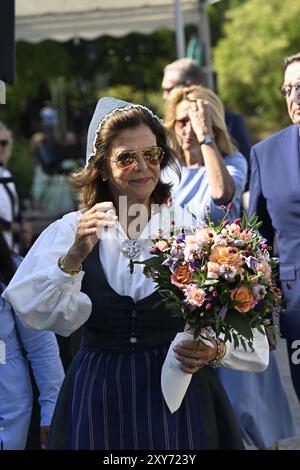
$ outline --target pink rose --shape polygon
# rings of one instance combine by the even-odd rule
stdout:
[[[163,252],[168,250],[169,248],[168,243],[164,240],[159,240],[159,241],[155,243],[155,247],[160,251]]]
[[[205,299],[205,291],[202,289],[192,286],[185,290],[186,297],[186,301],[190,304],[193,305],[198,306],[198,307],[202,305]]]
[[[218,263],[212,262],[208,261],[210,262],[207,262],[207,278],[210,279],[218,279],[220,274],[220,267]]]
[[[268,262],[266,261],[262,261],[262,262],[256,265],[256,270],[257,274],[261,273],[263,276],[266,282],[269,283],[271,282],[271,277],[272,271],[270,266]]]
[[[197,238],[201,243],[208,244],[212,244],[214,241],[216,235],[215,231],[209,228],[204,228],[197,231]]]

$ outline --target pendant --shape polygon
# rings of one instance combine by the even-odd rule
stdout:
[[[127,239],[122,242],[121,247],[121,251],[124,256],[130,259],[134,259],[138,257],[140,254],[142,250],[142,244],[140,241],[131,239]]]
[[[121,251],[124,256],[130,260],[129,266],[130,268],[130,274],[133,274],[134,266],[133,259],[137,258],[140,254],[142,250],[142,244],[140,241],[131,239],[127,239],[122,242],[121,247]]]

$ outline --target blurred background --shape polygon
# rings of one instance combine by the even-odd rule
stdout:
[[[6,105],[0,105],[0,118],[12,129],[14,137],[13,151],[8,166],[14,176],[20,199],[25,209],[32,206],[32,199],[37,199],[40,189],[32,187],[37,159],[45,163],[41,155],[36,156],[36,148],[41,141],[49,108],[55,111],[55,134],[66,155],[72,154],[77,162],[84,154],[87,125],[96,101],[107,94],[128,100],[145,103],[161,116],[163,113],[161,85],[163,66],[181,56],[191,57],[206,69],[208,81],[213,78],[216,90],[228,108],[241,114],[246,121],[252,144],[288,124],[288,117],[278,89],[281,82],[282,58],[299,50],[300,38],[300,2],[296,0],[267,0],[233,0],[209,1],[195,0],[109,1],[105,0],[69,1],[15,0],[15,74],[13,83],[6,87]],[[70,171],[75,163],[60,164],[64,157],[61,152],[57,151],[50,173]],[[3,0],[2,4],[14,2]],[[41,114],[44,107],[46,117]]]

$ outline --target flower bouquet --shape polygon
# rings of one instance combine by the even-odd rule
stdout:
[[[170,234],[160,233],[159,237],[153,241],[151,252],[154,256],[144,261],[144,275],[153,277],[163,301],[173,314],[181,316],[194,334],[194,339],[206,342],[208,332],[223,340],[233,342],[234,348],[242,346],[245,351],[253,349],[253,333],[256,328],[263,334],[268,314],[281,311],[281,291],[275,286],[276,267],[279,259],[270,258],[270,248],[257,230],[261,224],[256,216],[248,217],[245,213],[242,218],[230,223],[227,217],[231,208],[230,203],[224,211],[224,217],[218,225],[213,223],[207,209],[206,222],[195,220],[195,225],[188,228],[178,228],[173,221]]]
[[[187,228],[177,228],[174,221],[170,235],[160,234],[159,238],[153,241],[151,252],[155,256],[144,261],[144,275],[153,277],[163,301],[176,315],[181,315],[194,332],[195,339],[201,339],[202,330],[211,329],[218,338],[221,334],[225,341],[229,340],[237,347],[241,344],[246,351],[247,344],[252,349],[253,329],[256,328],[263,333],[268,313],[279,312],[281,308],[281,292],[276,286],[275,281],[278,258],[270,258],[270,248],[257,230],[261,224],[255,216],[249,217],[245,214],[231,224],[227,218],[230,208],[228,204],[223,220],[217,225],[212,222],[208,210],[206,222],[196,221],[195,226]]]

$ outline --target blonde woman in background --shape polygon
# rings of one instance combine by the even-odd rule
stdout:
[[[233,206],[230,216],[234,219],[239,217],[241,196],[246,182],[247,170],[247,163],[242,154],[238,152],[231,140],[226,128],[223,105],[219,98],[207,88],[200,85],[173,89],[166,104],[165,125],[176,133],[181,148],[180,159],[182,166],[182,175],[180,183],[175,178],[170,176],[174,185],[173,192],[173,201],[183,207],[187,204],[192,213],[205,217],[205,206],[209,207],[213,220],[220,220],[225,214],[221,206],[232,202]]]

